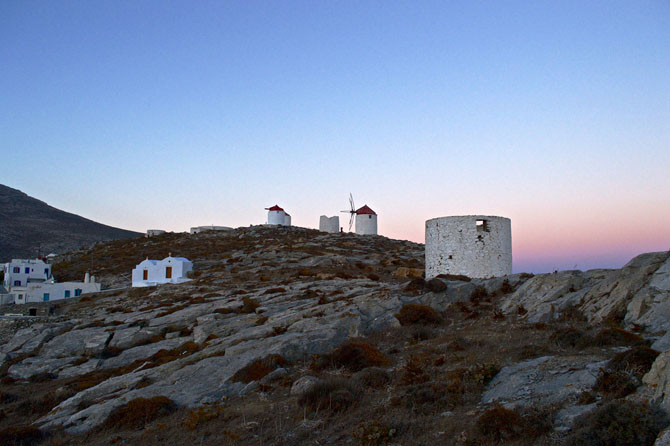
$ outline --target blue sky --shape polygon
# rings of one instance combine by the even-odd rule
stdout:
[[[203,224],[238,226],[265,222],[265,207],[278,203],[292,214],[294,224],[316,228],[320,214],[332,215],[347,207],[347,193],[378,211],[380,234],[423,242],[424,221],[432,217],[478,213],[512,217],[515,271],[620,266],[636,253],[670,249],[670,4],[666,1],[608,2],[448,2],[323,2],[9,1],[0,2],[0,182],[61,208],[107,224],[142,231],[153,227],[179,231]]]

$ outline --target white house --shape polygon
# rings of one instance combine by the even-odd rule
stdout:
[[[166,231],[161,229],[147,229],[147,232],[145,236],[146,237],[148,238],[160,235],[165,234]]]
[[[35,283],[44,282],[52,278],[52,270],[51,265],[40,259],[11,259],[13,261],[3,264],[4,278],[3,284],[6,289],[10,290],[14,287],[19,287],[26,286],[30,283]]]
[[[162,260],[151,260],[147,258],[139,264],[132,271],[132,287],[139,287],[154,286],[159,284],[172,283],[180,283],[192,280],[187,278],[187,274],[193,271],[193,263],[184,257],[172,257],[171,255]]]
[[[71,298],[80,296],[85,294],[99,292],[101,289],[101,284],[95,282],[95,277],[90,278],[87,272],[83,282],[56,282],[52,279],[48,281],[39,283],[31,282],[26,286],[16,287],[12,287],[11,293],[14,298],[13,300],[15,304],[21,304],[35,302],[46,302]]]

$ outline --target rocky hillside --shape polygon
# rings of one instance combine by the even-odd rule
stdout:
[[[409,445],[654,444],[665,444],[670,376],[670,334],[665,337],[670,301],[670,252],[638,256],[622,269],[535,275],[521,274],[484,281],[446,275],[426,282],[422,277],[423,245],[377,237],[322,233],[308,229],[252,227],[221,233],[165,236],[108,243],[72,255],[60,273],[77,275],[83,267],[115,284],[143,257],[187,256],[195,262],[194,280],[184,284],[109,292],[60,303],[56,316],[31,323],[6,319],[0,346],[4,358],[0,370],[0,441],[23,439],[46,444],[106,444],[181,445],[186,444],[293,445],[312,444]]]
[[[45,255],[54,252],[59,254],[68,251],[88,246],[96,242],[136,237],[142,234],[101,224],[67,212],[56,209],[43,202],[31,197],[20,191],[0,184],[0,262],[5,262],[15,258],[25,258],[36,257],[38,253]]]

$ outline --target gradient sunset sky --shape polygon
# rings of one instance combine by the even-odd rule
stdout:
[[[367,204],[379,214],[379,233],[385,236],[423,242],[426,219],[442,216],[476,214],[511,217],[515,272],[619,267],[638,253],[670,249],[670,1],[653,1],[213,1],[45,1],[7,0],[0,2],[0,181],[54,206],[106,224],[144,232],[149,227],[182,232],[195,225],[243,226],[265,222],[267,207],[277,203],[291,213],[295,225],[316,228],[320,214],[333,215],[346,208],[349,191],[359,205]]]

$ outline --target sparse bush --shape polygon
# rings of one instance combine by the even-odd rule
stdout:
[[[190,410],[187,419],[183,422],[184,426],[190,430],[196,429],[200,425],[206,423],[206,422],[219,417],[223,410],[220,406],[202,406],[195,409]]]
[[[419,294],[425,292],[426,286],[426,281],[422,278],[418,277],[412,279],[402,290],[407,293]]]
[[[549,340],[560,347],[567,348],[582,348],[594,345],[594,338],[584,331],[574,327],[568,327],[566,328],[562,328],[555,330],[550,337]]]
[[[381,388],[385,386],[390,383],[391,379],[390,375],[387,371],[382,368],[376,367],[368,367],[359,372],[357,378],[366,386],[372,388]]]
[[[367,275],[367,277],[368,279],[374,281],[379,281],[380,279],[380,278],[377,274],[373,273],[371,273]]]
[[[471,303],[476,304],[480,303],[481,301],[486,299],[488,297],[488,293],[487,291],[483,286],[479,285],[473,291],[469,299]]]
[[[412,304],[404,304],[395,316],[397,318],[401,325],[423,324],[436,325],[441,323],[442,319],[438,313],[432,308],[426,305]]]
[[[577,421],[572,432],[565,440],[566,446],[652,446],[659,432],[667,426],[669,421],[666,415],[659,408],[654,408],[624,400],[618,400],[606,404],[596,409],[591,413]]]
[[[601,346],[620,345],[647,345],[646,341],[641,336],[623,329],[615,327],[602,329],[595,337],[596,344]]]
[[[356,372],[368,367],[376,366],[381,367],[390,365],[390,360],[377,349],[373,346],[367,343],[359,341],[347,341],[327,355],[314,355],[312,363],[312,367],[317,370],[329,367],[344,367],[352,372]]]
[[[359,443],[359,446],[387,446],[398,430],[386,424],[382,424],[375,420],[376,421],[366,422],[359,424],[358,428],[354,430],[352,434],[354,438],[358,439]]]
[[[446,290],[447,289],[447,285],[441,280],[437,278],[434,278],[427,281],[426,282],[426,287],[429,291],[434,292],[442,292]]]
[[[243,304],[241,308],[237,311],[241,314],[247,314],[254,313],[255,311],[259,306],[258,302],[255,300],[251,298],[245,297],[243,297]]]
[[[602,394],[607,398],[612,399],[621,398],[634,392],[637,388],[638,384],[632,375],[625,371],[620,371],[601,369],[593,389]]]
[[[632,372],[636,377],[640,378],[648,371],[659,354],[659,352],[648,347],[644,346],[639,346],[617,354],[606,364],[609,369],[620,371],[626,370]]]
[[[330,378],[317,383],[299,397],[298,402],[299,405],[315,412],[323,411],[328,412],[340,412],[345,410],[354,404],[359,393],[353,382],[340,378]]]
[[[108,428],[127,429],[138,429],[142,428],[147,424],[161,417],[169,414],[175,411],[177,407],[173,401],[164,396],[157,396],[150,398],[137,398],[130,401],[126,404],[115,409],[109,416],[103,425]]]
[[[247,384],[253,381],[257,381],[259,380],[279,367],[285,367],[290,363],[282,356],[278,354],[273,354],[252,362],[238,371],[231,377],[231,381],[236,382],[241,382]]]
[[[464,275],[443,274],[439,274],[436,278],[443,279],[449,281],[457,281],[470,282],[471,280],[472,279]]]
[[[44,433],[34,426],[25,425],[21,426],[13,426],[0,430],[0,443],[4,446],[31,446],[39,444],[45,437]]]
[[[514,291],[514,287],[510,284],[508,279],[504,279],[503,283],[501,285],[500,292],[503,294],[509,294],[513,292]]]
[[[476,423],[476,430],[484,438],[497,442],[517,439],[524,433],[524,422],[520,413],[516,410],[508,409],[502,406],[496,406],[483,414],[479,417]]]

